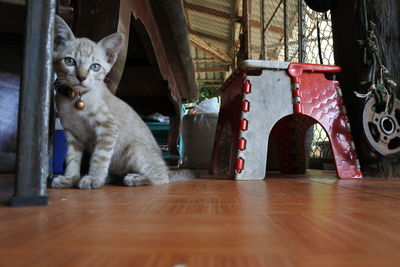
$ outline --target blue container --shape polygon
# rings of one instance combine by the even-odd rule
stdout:
[[[156,140],[159,145],[167,145],[168,143],[168,135],[170,127],[169,128],[169,123],[157,122],[146,122]]]
[[[64,162],[66,155],[67,148],[66,143],[66,139],[65,134],[63,130],[55,130],[54,139],[54,145],[53,166],[53,172],[56,174],[63,174],[64,172]]]

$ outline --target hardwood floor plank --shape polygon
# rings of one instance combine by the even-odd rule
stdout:
[[[398,180],[339,180],[320,173],[312,173],[299,179],[289,176],[280,176],[260,181],[237,181],[210,179],[202,179],[172,183],[167,185],[130,188],[121,186],[109,185],[99,190],[49,189],[49,207],[29,207],[13,208],[0,205],[0,266],[163,266],[172,267],[179,264],[186,267],[225,266],[229,267],[264,266],[398,266],[400,255],[400,184]]]

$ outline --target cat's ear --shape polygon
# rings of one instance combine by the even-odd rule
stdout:
[[[65,21],[60,17],[56,15],[55,18],[55,23],[54,44],[54,50],[55,52],[59,52],[66,48],[67,44],[70,42],[75,40],[75,37],[71,30]]]
[[[111,64],[114,64],[121,48],[122,47],[124,38],[122,33],[115,33],[106,37],[99,41],[100,46],[105,50],[107,58],[107,62]]]

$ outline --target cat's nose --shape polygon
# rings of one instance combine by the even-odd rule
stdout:
[[[80,82],[84,81],[86,78],[86,76],[78,75],[77,74],[77,78],[79,81]]]

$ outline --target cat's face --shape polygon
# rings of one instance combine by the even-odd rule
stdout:
[[[113,34],[104,38],[100,42],[96,43],[86,38],[75,38],[68,26],[60,17],[56,16],[55,25],[55,36],[53,57],[54,69],[60,82],[73,88],[77,91],[85,91],[92,88],[96,88],[97,83],[103,83],[106,76],[115,62],[123,41],[123,36],[119,33]]]

